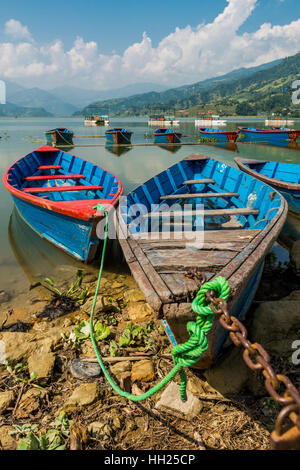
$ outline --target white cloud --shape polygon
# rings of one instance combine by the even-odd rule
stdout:
[[[257,5],[259,0],[227,0],[228,6],[209,24],[199,24],[195,29],[188,25],[182,29],[176,28],[174,32],[162,39],[158,46],[154,47],[150,38],[145,32],[141,41],[133,44],[125,50],[122,55],[116,54],[108,55],[102,54],[96,42],[86,42],[79,36],[70,49],[66,50],[63,43],[58,40],[49,45],[39,45],[31,40],[29,29],[12,19],[6,25],[6,31],[10,23],[10,35],[22,35],[23,41],[0,43],[0,77],[15,80],[27,86],[43,86],[49,88],[64,84],[97,89],[106,89],[138,82],[153,82],[162,83],[170,87],[198,81],[210,77],[226,73],[236,68],[257,65],[299,52],[300,36],[300,19],[283,26],[273,25],[265,23],[252,33],[239,33],[239,29],[249,17]]]
[[[15,39],[23,39],[32,40],[31,34],[28,29],[27,26],[23,26],[21,22],[17,20],[13,19],[11,19],[5,23],[5,34],[9,35]]]

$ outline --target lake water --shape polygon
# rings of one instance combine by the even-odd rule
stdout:
[[[0,123],[0,171],[1,175],[0,194],[0,291],[8,292],[12,296],[18,296],[28,288],[31,282],[48,276],[59,277],[60,271],[63,277],[67,269],[75,271],[79,264],[71,258],[40,239],[13,213],[13,205],[11,197],[2,184],[3,174],[12,163],[45,143],[44,131],[57,127],[67,127],[74,131],[75,136],[103,136],[105,128],[84,127],[82,118],[6,119],[1,118]],[[155,146],[135,146],[120,155],[105,147],[105,139],[74,137],[75,146],[70,153],[97,164],[118,175],[123,182],[126,194],[148,179],[191,154],[197,152],[208,155],[233,166],[236,152],[211,145],[198,145],[194,120],[187,120],[179,126],[184,135],[183,142],[195,145],[176,147],[174,152]],[[300,163],[300,151],[296,149],[282,148],[270,146],[237,143],[237,151],[242,157],[266,160],[282,161],[292,163]],[[153,144],[152,136],[154,128],[149,128],[145,119],[126,119],[122,120],[112,119],[111,127],[126,127],[134,132],[132,144]],[[229,122],[227,128],[232,130],[239,126],[264,127],[264,122],[252,120],[244,121],[236,119]],[[296,233],[297,222],[290,219],[291,234]],[[97,266],[87,268],[96,272]],[[299,120],[293,127],[300,127]]]

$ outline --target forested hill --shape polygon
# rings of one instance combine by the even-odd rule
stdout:
[[[300,52],[294,56],[255,68],[249,69],[241,69],[225,76],[207,80],[195,84],[169,90],[159,93],[149,93],[136,95],[126,98],[103,101],[96,103],[106,108],[111,115],[139,115],[148,114],[156,109],[171,111],[187,110],[191,115],[210,109],[221,114],[239,114],[248,115],[273,111],[278,112],[291,110],[291,86],[293,81],[300,78]],[[88,109],[84,109],[81,113],[85,113]]]

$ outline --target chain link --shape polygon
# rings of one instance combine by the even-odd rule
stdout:
[[[212,291],[206,294],[207,301],[211,304],[210,306],[213,313],[217,316],[222,327],[229,332],[231,339],[236,346],[244,348],[243,358],[247,366],[254,371],[260,371],[264,377],[266,389],[271,397],[279,404],[284,406],[276,421],[275,431],[271,435],[274,449],[279,450],[296,450],[300,449],[300,394],[288,377],[276,373],[270,363],[270,357],[266,350],[258,343],[252,344],[248,339],[248,332],[244,325],[235,317],[230,315],[227,303],[223,300],[215,297],[215,293]],[[293,424],[287,427],[288,419]],[[280,393],[280,388],[284,388],[283,394]]]

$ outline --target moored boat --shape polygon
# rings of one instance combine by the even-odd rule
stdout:
[[[73,139],[74,133],[70,130],[66,128],[55,128],[57,129],[50,130],[45,132],[47,143],[48,145],[59,146],[72,146],[73,144]]]
[[[181,141],[182,133],[170,129],[162,128],[157,130],[154,133],[155,143],[158,144],[169,144],[180,143]]]
[[[300,216],[300,165],[296,164],[283,163],[279,162],[252,160],[236,157],[235,161],[239,169],[271,186],[283,195],[288,203],[290,213],[291,212],[295,215]]]
[[[109,117],[106,115],[98,116],[94,115],[90,115],[85,117],[85,122],[84,120],[85,126],[108,126],[110,123]]]
[[[109,130],[105,132],[107,142],[109,143],[116,144],[129,144],[131,143],[131,139],[133,132],[127,130],[123,128],[115,128]]]
[[[186,325],[189,320],[194,320],[195,316],[191,308],[191,304],[202,284],[204,274],[209,281],[219,275],[229,280],[231,295],[229,302],[230,314],[242,319],[245,315],[254,297],[261,278],[265,257],[279,235],[287,216],[287,205],[285,199],[277,192],[262,182],[214,159],[198,154],[194,154],[151,179],[129,194],[127,200],[127,207],[121,207],[119,217],[119,239],[124,255],[135,278],[151,307],[165,317],[164,324],[171,340],[183,344],[188,338]],[[209,367],[216,358],[226,338],[226,333],[216,320],[212,331],[209,335],[209,350],[197,365],[200,369]]]
[[[97,225],[105,216],[94,208],[99,204],[106,207],[110,210],[117,204],[123,191],[123,186],[120,180],[113,174],[93,164],[55,148],[47,146],[43,146],[13,164],[6,172],[3,179],[4,185],[11,194],[19,214],[28,225],[43,238],[52,243],[77,259],[86,262],[91,262],[95,258],[100,241],[96,233]]]
[[[241,137],[245,136],[244,137],[243,141],[246,141],[262,143],[263,142],[268,143],[284,141],[289,142],[293,142],[297,140],[300,135],[300,130],[291,130],[286,128],[276,129],[258,129],[254,128],[238,127],[241,134]]]
[[[294,120],[293,119],[282,116],[278,116],[274,115],[275,116],[271,116],[266,119],[265,124],[267,126],[273,126],[277,128],[284,126],[292,125],[294,124]]]
[[[201,136],[202,137],[206,139],[214,139],[218,142],[222,143],[223,142],[235,143],[237,140],[239,133],[236,131],[223,131],[216,129],[205,128],[201,128],[200,127],[199,132]]]
[[[149,118],[148,125],[151,126],[177,126],[181,123],[180,122],[176,117],[172,115],[156,114],[152,114]]]
[[[208,116],[204,116],[195,120],[195,126],[197,127],[201,126],[199,127],[206,126],[204,127],[220,126],[224,126],[228,123],[227,122],[226,120],[220,118],[220,116],[216,115],[210,115]]]

